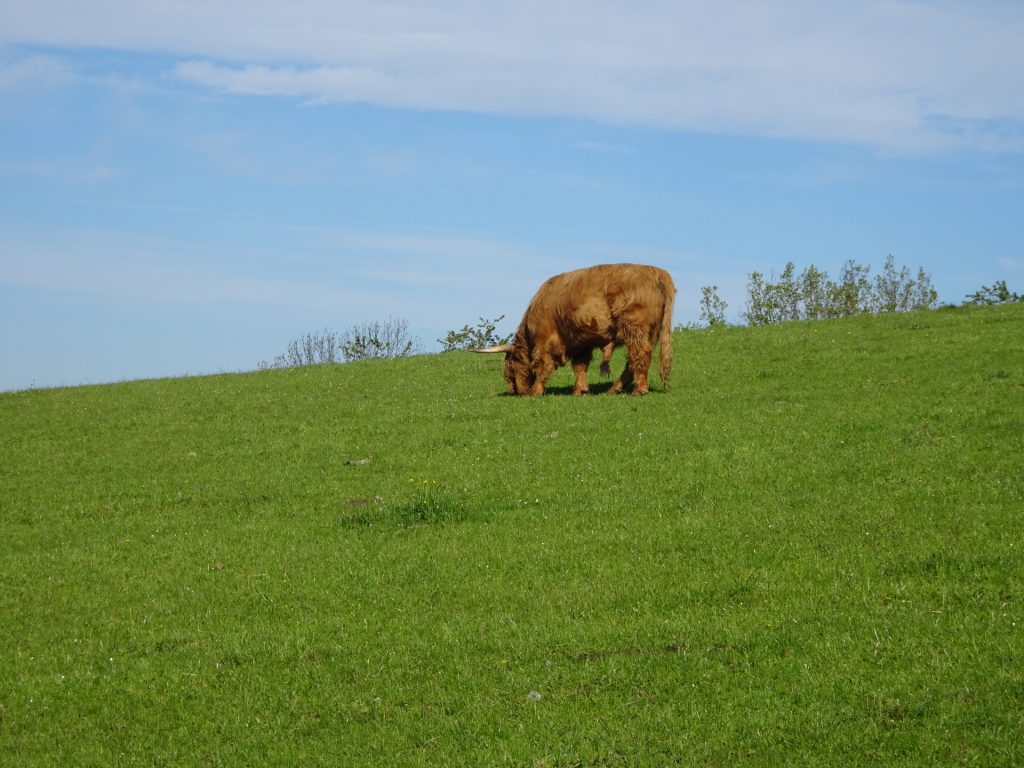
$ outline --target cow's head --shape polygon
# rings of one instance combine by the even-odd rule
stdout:
[[[533,395],[536,376],[530,364],[530,354],[528,345],[518,333],[513,343],[502,344],[492,347],[474,350],[479,353],[488,354],[505,353],[504,377],[507,384],[508,393],[514,395]]]

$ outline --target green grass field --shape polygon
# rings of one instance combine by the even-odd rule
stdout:
[[[1010,766],[1024,764],[1024,306],[1019,305],[676,334],[673,390],[644,397],[566,397],[572,376],[563,368],[543,399],[505,397],[500,359],[459,353],[334,366],[0,394],[0,617],[0,765],[219,765],[644,766],[827,765]]]

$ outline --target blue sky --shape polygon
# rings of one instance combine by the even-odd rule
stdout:
[[[835,275],[848,258],[879,269],[890,253],[899,265],[924,268],[947,303],[998,279],[1024,290],[1024,5],[1017,2],[776,0],[700,2],[424,2],[226,1],[155,3],[120,0],[0,0],[0,390],[254,369],[304,333],[390,317],[406,318],[428,352],[447,330],[504,314],[503,330],[512,330],[538,283],[551,274],[600,262],[637,261],[666,267],[680,288],[676,322],[696,321],[701,285],[717,285],[733,320],[740,318],[747,274],[813,264]]]

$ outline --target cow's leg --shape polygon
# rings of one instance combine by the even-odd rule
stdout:
[[[611,378],[610,361],[614,348],[614,342],[610,342],[602,348],[602,361],[600,367],[600,375],[604,378]]]
[[[557,365],[550,355],[542,355],[534,361],[533,366],[534,380],[531,391],[531,395],[539,396],[544,394],[546,380],[552,375]]]
[[[651,363],[652,351],[649,343],[644,343],[634,350],[630,350],[629,354],[631,358],[631,367],[633,370],[635,380],[632,395],[646,395],[649,391],[648,373]]]
[[[630,372],[630,378],[634,379],[633,395],[646,395],[649,391],[648,373],[651,363],[653,347],[648,333],[636,328],[629,327],[624,330],[623,336],[627,349],[627,362],[626,371]],[[625,370],[621,380],[624,386],[617,391],[622,391],[629,383],[625,381],[626,374]]]
[[[619,378],[613,384],[609,391],[612,394],[619,394],[626,390],[632,385],[634,378],[632,369],[627,359],[625,368]]]
[[[575,377],[575,383],[573,391],[573,395],[584,395],[589,394],[588,369],[592,356],[592,350],[587,350],[586,353],[580,353],[572,357],[572,367]]]
[[[551,371],[544,371],[543,366],[535,371],[535,375],[534,382],[531,389],[531,395],[536,396],[540,396],[544,394],[546,380],[550,375]]]

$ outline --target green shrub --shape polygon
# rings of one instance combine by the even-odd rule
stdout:
[[[473,327],[466,325],[460,330],[450,330],[444,338],[436,340],[443,346],[442,351],[465,350],[482,348],[510,342],[514,338],[512,334],[501,336],[496,331],[497,325],[506,317],[502,315],[492,320],[481,317],[477,325]]]
[[[832,281],[826,272],[810,265],[798,277],[793,262],[788,262],[780,276],[767,281],[761,272],[750,273],[747,286],[747,305],[742,317],[750,325],[763,325],[792,320],[813,320],[852,316],[857,314],[911,311],[935,307],[938,298],[929,275],[919,268],[915,277],[907,267],[896,268],[893,257],[889,255],[880,275],[869,281],[870,268],[850,260],[843,267],[839,282]]]
[[[995,282],[992,286],[983,286],[977,291],[965,297],[964,305],[991,305],[1018,302],[1024,300],[1024,296],[1008,290],[1005,280],[1000,280]]]
[[[420,348],[418,339],[410,335],[408,321],[400,318],[390,318],[384,322],[374,321],[353,326],[342,335],[339,345],[339,350],[344,361],[350,361],[380,358],[394,358],[410,356],[417,353]]]
[[[726,325],[725,313],[728,304],[717,294],[718,288],[717,284],[710,286],[703,286],[701,290],[702,293],[700,302],[701,314],[700,316],[703,323],[710,327],[722,325]]]

